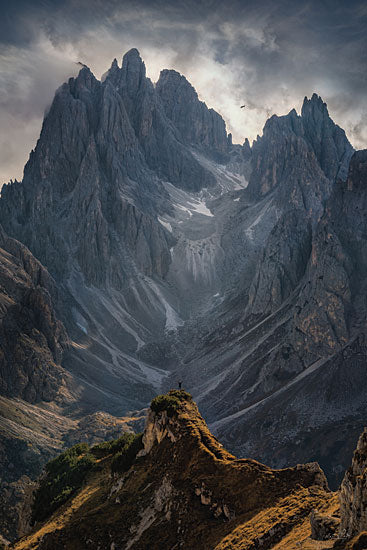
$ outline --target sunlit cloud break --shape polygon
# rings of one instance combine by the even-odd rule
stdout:
[[[0,62],[0,181],[5,182],[14,177],[21,178],[24,164],[39,135],[44,112],[50,104],[56,88],[69,77],[77,74],[79,61],[88,65],[99,79],[116,56],[121,64],[122,55],[132,47],[138,48],[147,66],[147,74],[155,82],[163,68],[173,68],[184,74],[197,90],[199,97],[223,116],[235,142],[243,142],[246,137],[251,140],[261,133],[266,119],[273,114],[286,114],[294,107],[299,110],[304,96],[317,92],[328,104],[330,114],[346,131],[353,145],[360,149],[367,145],[366,44],[366,26],[367,14],[362,2],[339,2],[307,3],[302,6],[289,2],[230,2],[225,4],[214,1],[197,3],[90,1],[68,1],[62,2],[19,2],[16,7],[3,2],[0,36],[2,42]],[[246,109],[239,108],[246,103]]]

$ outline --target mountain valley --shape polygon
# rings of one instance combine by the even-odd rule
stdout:
[[[0,419],[1,507],[5,509],[10,493],[21,503],[48,460],[74,443],[85,441],[92,444],[141,430],[151,398],[179,384],[192,394],[212,432],[235,456],[262,462],[272,468],[289,468],[309,462],[319,462],[332,489],[338,488],[366,421],[367,306],[365,288],[367,229],[366,207],[367,151],[354,151],[343,130],[331,120],[326,105],[317,94],[305,99],[300,115],[294,109],[286,116],[272,116],[254,143],[233,144],[222,117],[203,103],[187,79],[174,70],[163,70],[157,83],[150,82],[138,50],[132,49],[98,81],[86,66],[59,88],[44,120],[41,135],[25,166],[23,179],[2,186],[0,201]],[[21,511],[16,515],[4,514],[0,532],[12,541],[30,528]]]

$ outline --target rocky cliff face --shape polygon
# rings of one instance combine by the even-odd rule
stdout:
[[[250,179],[249,190],[256,195],[264,196],[274,188],[280,185],[284,187],[289,197],[293,192],[293,196],[287,204],[294,204],[295,198],[302,196],[309,214],[318,214],[311,211],[310,197],[315,196],[324,199],[330,192],[330,185],[325,181],[333,182],[338,179],[345,180],[347,175],[350,160],[353,150],[347,139],[344,131],[333,122],[329,115],[326,105],[318,95],[314,94],[311,99],[305,98],[300,117],[293,109],[288,115],[280,117],[274,115],[265,124],[263,136],[257,139],[253,146],[254,169]],[[304,177],[300,176],[303,171]],[[320,177],[323,172],[324,178]],[[315,184],[311,183],[314,178]]]
[[[30,519],[23,510],[30,501],[34,484],[30,478],[39,475],[43,465],[60,448],[58,442],[47,436],[52,429],[47,425],[46,414],[31,404],[61,401],[66,397],[68,376],[61,365],[63,353],[68,349],[69,341],[65,329],[55,312],[59,294],[55,282],[44,267],[40,264],[23,244],[7,236],[0,225],[0,472],[0,531],[8,539],[12,539],[26,531]],[[43,424],[41,433],[37,432],[37,423]],[[56,423],[53,415],[50,425]]]
[[[183,139],[186,143],[199,146],[212,153],[217,153],[219,159],[229,152],[229,142],[226,131],[225,123],[221,116],[212,109],[208,109],[204,102],[199,101],[198,96],[195,90],[184,76],[173,70],[163,70],[156,85],[156,89],[164,107],[165,113],[179,131]]]
[[[337,455],[346,466],[347,457],[341,458],[341,440],[348,453],[352,452],[354,439],[363,427],[366,405],[364,388],[365,334],[364,276],[365,264],[364,242],[365,212],[363,205],[366,195],[366,153],[362,150],[353,156],[347,181],[336,183],[326,205],[324,213],[313,230],[309,229],[306,242],[299,239],[300,229],[292,231],[283,244],[279,236],[288,234],[284,228],[273,241],[271,233],[268,243],[272,243],[273,261],[282,274],[281,283],[276,284],[281,293],[270,292],[274,306],[269,316],[264,318],[259,315],[256,326],[246,334],[246,325],[239,331],[238,344],[254,346],[252,351],[238,365],[236,384],[238,393],[241,386],[246,392],[242,412],[233,407],[230,419],[215,424],[221,437],[228,437],[234,442],[240,437],[242,421],[248,440],[254,440],[254,445],[247,443],[241,451],[270,458],[263,443],[272,433],[279,449],[282,445],[298,460],[300,456],[292,443],[296,440],[314,444],[313,454],[330,473],[330,465],[336,462]],[[279,254],[277,246],[284,250],[294,270],[299,266],[298,277],[285,268],[284,262],[278,262]],[[273,273],[272,285],[277,282],[270,264],[263,274]],[[232,388],[235,375],[226,374]],[[295,244],[295,252],[289,253],[290,242]],[[337,480],[338,474],[336,468],[331,475]],[[306,410],[312,411],[306,420],[304,414]],[[345,435],[337,434],[342,425]],[[277,465],[285,464],[278,456]],[[313,430],[312,443],[308,435]]]
[[[316,463],[275,471],[255,461],[235,458],[212,436],[189,396],[183,392],[172,392],[152,402],[152,409],[149,413],[143,439],[144,447],[137,455],[131,466],[124,472],[116,471],[116,459],[107,452],[100,463],[99,471],[91,474],[82,489],[48,520],[27,537],[15,544],[15,549],[26,549],[36,545],[41,549],[73,548],[85,544],[107,549],[178,548],[194,549],[198,547],[221,550],[226,548],[251,550],[259,547],[272,548],[304,523],[312,508],[322,508],[333,503],[334,497],[327,489],[325,477]],[[111,467],[116,472],[111,477]]]
[[[30,402],[42,400],[49,401],[54,400],[62,383],[63,371],[60,365],[63,351],[68,347],[68,339],[63,325],[56,317],[50,292],[57,296],[55,283],[43,267],[21,243],[8,237],[0,226],[0,255],[1,283],[0,306],[1,310],[0,325],[0,394],[12,397],[20,397]]]
[[[117,92],[121,96],[136,136],[144,152],[146,162],[159,176],[174,184],[189,190],[198,191],[202,188],[214,183],[214,178],[194,158],[186,144],[191,144],[192,140],[187,130],[190,126],[186,120],[186,126],[182,125],[182,117],[174,117],[169,102],[181,101],[175,95],[176,91],[174,85],[165,93],[164,78],[155,88],[145,74],[145,66],[137,50],[133,48],[124,56],[121,69],[114,63],[106,76],[105,83],[111,83]],[[212,131],[213,119],[220,125],[219,118],[222,124],[220,128],[223,132],[222,138],[226,136],[224,121],[216,114],[217,118],[209,116],[203,123],[201,139],[208,142],[213,141]],[[200,103],[197,97],[191,98],[189,105],[185,109],[186,114],[192,108],[199,111],[201,105],[204,112],[208,112],[206,106]]]
[[[359,438],[357,447],[354,453],[351,467],[347,471],[341,484],[340,493],[340,503],[341,519],[340,534],[344,537],[352,537],[363,531],[367,531],[366,503],[367,493],[366,489],[367,443],[367,432],[366,428]]]
[[[1,218],[5,228],[25,242],[57,279],[68,277],[76,262],[88,285],[102,286],[109,284],[119,289],[128,276],[129,265],[135,260],[144,273],[165,276],[170,261],[169,248],[173,243],[172,238],[156,219],[156,213],[164,208],[165,194],[161,184],[148,168],[122,99],[108,78],[102,85],[87,68],[83,68],[76,79],[71,79],[59,89],[44,122],[39,141],[26,166],[23,183],[6,186],[2,189]],[[126,251],[126,261],[119,263],[117,258],[121,248]],[[12,214],[17,203],[17,216]]]

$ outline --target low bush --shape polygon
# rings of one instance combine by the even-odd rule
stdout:
[[[124,447],[115,455],[111,465],[112,472],[116,472],[120,473],[128,471],[132,465],[135,460],[137,454],[143,447],[142,438],[143,434],[124,434],[129,436],[129,438],[126,438],[126,443]]]
[[[183,401],[191,401],[192,397],[189,393],[182,390],[172,390],[167,394],[159,395],[152,400],[151,405],[151,410],[157,413],[166,410],[168,415],[168,416],[172,416],[176,413],[180,406]]]
[[[170,390],[168,394],[170,396],[174,396],[182,402],[183,401],[192,401],[192,395],[189,393],[183,390]]]
[[[95,459],[86,443],[82,443],[73,446],[47,464],[45,468],[45,474],[36,493],[32,513],[33,522],[38,521],[42,521],[48,517],[80,488],[87,474],[95,465]]]
[[[129,446],[135,437],[135,434],[126,432],[120,438],[113,440],[103,442],[93,446],[91,449],[92,454],[99,458],[101,458],[111,454],[115,454],[120,451],[124,449],[128,444]]]

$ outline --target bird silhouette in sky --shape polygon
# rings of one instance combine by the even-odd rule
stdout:
[[[241,108],[242,109],[246,107],[246,105],[242,105]]]

